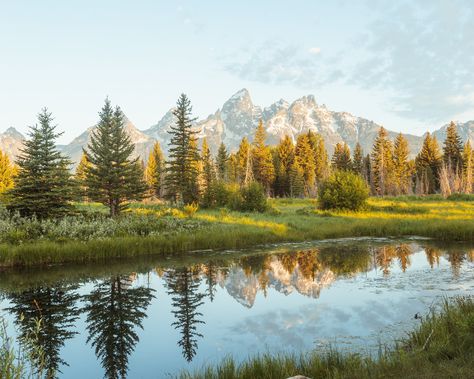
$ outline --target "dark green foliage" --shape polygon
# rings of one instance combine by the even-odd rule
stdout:
[[[197,330],[197,325],[205,323],[198,318],[203,315],[197,309],[204,304],[203,299],[205,295],[198,292],[200,281],[199,275],[198,277],[191,266],[177,269],[171,269],[165,273],[165,279],[168,290],[168,294],[172,295],[172,304],[173,308],[172,313],[174,314],[176,321],[172,323],[172,326],[180,331],[181,338],[178,343],[182,350],[182,354],[188,362],[192,361],[196,353],[198,347],[197,342],[197,337],[204,337]]]
[[[337,171],[330,175],[328,179],[320,185],[318,196],[319,207],[325,210],[332,209],[336,209],[359,210],[364,206],[369,194],[367,186],[363,179],[359,175],[349,171],[344,170],[342,171]]]
[[[233,199],[231,206],[233,209],[245,212],[249,211],[252,212],[265,212],[268,208],[267,197],[265,191],[263,187],[260,183],[256,182],[251,182],[251,183],[241,188],[236,198]]]
[[[229,158],[226,147],[223,143],[221,143],[218,150],[216,160],[217,171],[218,179],[221,180],[227,180],[227,163],[229,159]]]
[[[352,163],[349,146],[345,143],[337,143],[335,146],[334,153],[332,159],[332,165],[335,170],[348,170],[352,169]]]
[[[363,176],[364,170],[364,158],[362,149],[360,143],[359,145],[358,141],[355,147],[352,162],[352,164],[354,172],[362,176]]]
[[[77,286],[73,285],[58,285],[54,287],[44,287],[40,286],[23,292],[9,294],[8,297],[12,307],[6,309],[16,316],[15,323],[19,328],[22,337],[26,337],[35,326],[35,323],[40,322],[40,326],[34,342],[37,346],[26,346],[30,351],[37,351],[39,346],[44,355],[42,364],[45,366],[40,368],[46,373],[46,378],[54,378],[60,373],[59,366],[68,364],[60,357],[60,351],[67,340],[73,337],[77,333],[72,330],[76,319],[79,317],[80,312],[76,304],[81,296],[76,292]]]
[[[91,140],[87,148],[84,152],[90,164],[85,168],[86,184],[88,197],[107,206],[111,216],[116,216],[126,209],[130,200],[141,200],[144,196],[146,188],[143,171],[139,158],[131,159],[134,150],[134,146],[124,128],[125,123],[124,116],[119,107],[113,110],[110,102],[107,98],[99,115],[100,119],[96,129],[92,134]]]
[[[56,148],[56,140],[61,134],[55,132],[56,127],[52,125],[53,119],[50,112],[45,108],[38,116],[39,125],[31,127],[21,155],[16,163],[20,169],[18,175],[15,179],[15,187],[8,192],[9,210],[17,211],[23,216],[35,216],[41,219],[62,216],[71,211],[70,203],[73,198],[73,182],[70,177],[69,168],[71,162],[60,154]]]
[[[199,190],[197,185],[198,175],[199,174],[197,164],[200,158],[196,142],[196,136],[197,132],[192,130],[192,125],[195,119],[191,118],[192,107],[190,101],[184,93],[178,99],[176,108],[173,113],[176,118],[176,125],[172,125],[170,128],[171,139],[169,145],[169,156],[166,181],[168,196],[176,202],[182,202],[186,204],[197,202],[199,198]]]
[[[105,377],[111,379],[126,378],[128,369],[128,359],[139,339],[135,329],[142,328],[142,321],[146,316],[145,311],[153,298],[153,289],[143,287],[131,288],[131,278],[123,275],[113,277],[97,284],[90,294],[85,296],[86,303],[85,310],[87,314],[87,329],[89,334],[87,340],[95,349],[95,353],[105,370]]]

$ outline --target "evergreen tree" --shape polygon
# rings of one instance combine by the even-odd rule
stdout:
[[[394,176],[393,167],[393,147],[391,142],[388,138],[388,132],[382,127],[381,127],[375,140],[374,143],[371,155],[371,174],[373,190],[376,195],[385,195],[391,193],[393,190],[393,174]]]
[[[80,162],[76,168],[74,178],[76,182],[79,186],[80,192],[80,196],[84,202],[88,200],[87,196],[86,173],[86,169],[90,166],[90,162],[88,161],[86,153],[82,153]]]
[[[214,165],[212,159],[211,153],[206,138],[204,138],[202,144],[201,153],[202,173],[203,193],[204,195],[203,202],[205,206],[212,206],[213,200],[213,192],[214,186],[216,179],[216,175]]]
[[[300,134],[297,139],[297,142],[295,148],[295,159],[298,168],[302,170],[304,182],[304,188],[305,194],[310,195],[314,195],[315,185],[315,174],[316,168],[313,151],[309,142],[308,134]]]
[[[315,169],[315,178],[317,182],[321,181],[323,179],[328,175],[329,171],[328,155],[325,147],[324,140],[320,134],[313,133],[310,129],[307,134],[309,143],[313,152],[314,157]]]
[[[192,109],[190,101],[184,93],[178,99],[176,108],[173,113],[176,119],[176,124],[172,126],[170,131],[171,137],[169,153],[169,158],[166,183],[168,195],[176,202],[181,201],[186,204],[197,201],[199,197],[199,189],[197,184],[198,176],[198,168],[196,162],[199,161],[199,153],[196,141],[196,131],[192,130],[192,123],[196,120],[191,117]]]
[[[352,170],[352,163],[350,151],[349,146],[345,143],[336,143],[333,156],[332,157],[332,165],[335,170]]]
[[[371,165],[371,159],[370,154],[368,154],[364,157],[363,164],[363,171],[362,175],[368,185],[370,185],[372,182],[372,178],[371,174],[372,170]]]
[[[463,151],[463,191],[468,194],[472,193],[473,187],[473,183],[474,161],[474,156],[472,148],[469,139],[464,146]]]
[[[276,175],[275,181],[278,183],[278,188],[276,188],[276,194],[283,196],[288,196],[290,193],[290,175],[291,167],[295,158],[295,151],[294,145],[292,140],[289,136],[285,136],[280,142],[276,149],[276,157],[275,161]]]
[[[462,167],[462,141],[460,137],[457,132],[457,128],[452,120],[450,124],[447,128],[446,133],[446,138],[444,142],[443,151],[443,158],[445,163],[449,169],[455,172],[460,171]]]
[[[394,180],[396,188],[396,192],[399,194],[408,194],[410,190],[411,177],[412,173],[408,158],[409,154],[408,142],[404,136],[400,132],[395,140],[393,152],[393,160]]]
[[[128,207],[128,202],[132,200],[141,200],[146,190],[146,184],[143,177],[143,170],[138,157],[132,160],[134,146],[126,132],[124,115],[118,106],[113,110],[110,102],[107,98],[99,116],[100,120],[92,134],[90,142],[84,152],[90,164],[85,168],[86,178],[87,194],[90,199],[101,203],[108,207],[110,216],[117,216]]]
[[[159,142],[156,142],[153,147],[152,151],[150,152],[146,168],[145,169],[145,178],[146,182],[151,190],[153,195],[158,198],[162,197],[165,169],[165,162],[164,158]]]
[[[171,295],[173,309],[172,312],[177,320],[171,324],[175,329],[179,329],[181,337],[177,344],[182,348],[183,355],[188,362],[191,362],[195,355],[198,347],[197,342],[197,338],[203,336],[197,330],[197,325],[205,323],[198,318],[203,315],[197,309],[204,304],[203,299],[205,295],[198,292],[200,281],[199,277],[195,273],[194,267],[184,267],[170,270],[165,273],[165,279],[168,290],[168,294]]]
[[[418,181],[419,181],[422,188],[419,192],[422,193],[435,193],[439,188],[439,172],[442,162],[442,158],[439,146],[436,138],[427,133],[423,143],[422,148],[415,160]]]
[[[127,377],[129,355],[132,353],[139,339],[136,328],[143,329],[142,321],[146,316],[145,311],[154,297],[152,289],[144,287],[131,288],[131,277],[121,275],[97,283],[91,293],[85,296],[86,305],[84,309],[87,313],[86,321],[88,334],[87,342],[95,348],[95,353],[104,368],[106,378],[115,379]]]
[[[17,211],[23,216],[30,216],[35,215],[39,218],[57,217],[62,216],[70,211],[71,207],[70,203],[73,198],[73,182],[70,177],[69,169],[70,163],[56,148],[56,140],[61,134],[55,132],[56,127],[52,125],[53,119],[45,107],[38,116],[39,125],[30,128],[29,137],[24,143],[24,147],[21,151],[21,155],[17,161],[19,172],[15,179],[15,186],[7,193],[10,200],[8,207],[12,211]]]
[[[17,169],[11,162],[7,154],[0,151],[0,194],[13,188],[14,184],[14,179],[17,173]]]
[[[51,287],[37,286],[25,291],[12,293],[7,296],[11,306],[6,309],[15,316],[15,323],[20,331],[20,336],[27,344],[26,348],[34,354],[39,348],[43,353],[42,362],[35,362],[38,370],[43,370],[45,378],[55,378],[60,373],[59,366],[68,364],[60,357],[60,351],[67,340],[72,338],[77,332],[73,332],[74,325],[79,316],[78,304],[80,297],[76,291],[78,286],[59,283]],[[27,338],[36,327],[36,322],[41,322],[34,340]],[[38,373],[38,377],[44,377]]]
[[[289,176],[289,197],[300,197],[304,195],[305,191],[305,173],[303,168],[299,165],[298,160],[295,159],[292,163],[290,167]]]
[[[265,145],[266,133],[261,119],[258,125],[253,143],[252,156],[253,171],[254,179],[262,185],[268,194],[271,185],[275,177],[275,172],[271,152],[269,148]]]
[[[217,152],[216,163],[217,169],[218,179],[223,181],[227,180],[227,169],[229,157],[227,151],[227,150],[223,142],[222,141]]]
[[[253,181],[252,159],[251,154],[251,147],[246,137],[244,137],[241,141],[239,148],[236,155],[237,161],[237,168],[238,180],[237,180],[240,185],[247,184]]]
[[[361,146],[359,142],[357,142],[354,151],[352,160],[352,164],[354,172],[360,174],[362,177],[364,173],[364,159],[363,152]]]

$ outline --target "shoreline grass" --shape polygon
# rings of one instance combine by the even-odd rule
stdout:
[[[164,210],[163,206],[135,203],[130,212],[139,219],[139,228],[146,229],[142,237],[140,229],[127,236],[127,229],[118,229],[117,235],[103,238],[80,240],[65,237],[69,232],[64,226],[60,238],[46,237],[20,243],[0,243],[0,267],[44,265],[75,262],[82,263],[150,255],[179,254],[199,250],[243,249],[267,244],[312,241],[326,239],[352,237],[400,237],[415,236],[432,238],[441,241],[474,242],[474,201],[458,201],[430,198],[423,200],[403,197],[399,198],[371,198],[366,210],[359,212],[324,212],[316,210],[314,199],[271,199],[272,210],[266,213],[242,213],[225,210],[200,210],[189,219],[179,210]],[[154,234],[154,226],[165,229]]]
[[[242,379],[259,378],[263,379],[284,378],[301,375],[311,378],[343,379],[348,378],[453,378],[474,378],[474,299],[469,297],[457,297],[450,300],[445,299],[440,310],[432,312],[423,318],[420,326],[409,332],[406,337],[399,341],[394,341],[393,346],[381,351],[377,357],[356,353],[342,353],[334,349],[321,352],[315,351],[300,355],[294,354],[264,354],[249,358],[241,363],[229,358],[214,366],[208,366],[194,372],[184,371],[176,377],[183,379]]]

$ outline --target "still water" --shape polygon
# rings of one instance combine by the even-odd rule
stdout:
[[[173,376],[181,370],[199,368],[230,355],[238,359],[260,352],[293,352],[322,349],[330,345],[345,349],[370,352],[415,325],[414,313],[425,313],[445,296],[474,294],[474,246],[456,245],[440,245],[428,240],[348,239],[326,242],[273,246],[258,250],[220,253],[200,252],[184,258],[168,257],[76,267],[61,266],[38,270],[0,272],[0,314],[6,321],[9,334],[18,337],[27,332],[37,318],[42,318],[43,326],[38,337],[46,356],[46,364],[62,378],[160,378]]]

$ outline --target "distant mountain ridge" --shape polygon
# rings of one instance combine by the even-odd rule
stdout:
[[[352,151],[358,141],[366,154],[370,152],[374,140],[381,125],[373,121],[344,112],[331,111],[324,105],[319,105],[313,95],[304,96],[290,103],[282,99],[265,108],[255,105],[246,89],[242,89],[232,96],[214,113],[194,124],[194,129],[198,131],[198,139],[207,138],[212,151],[216,152],[220,143],[224,142],[230,151],[235,151],[243,137],[247,137],[251,142],[259,120],[263,121],[267,134],[267,143],[276,145],[283,136],[288,135],[295,141],[298,135],[311,130],[323,135],[329,155],[333,154],[333,146],[338,142],[346,142]],[[126,117],[126,130],[135,146],[135,154],[146,161],[155,141],[159,141],[166,154],[170,137],[169,130],[175,120],[172,107],[156,124],[143,131],[140,130]],[[0,134],[0,149],[13,158],[17,157],[23,144],[24,136],[12,127]],[[89,141],[94,126],[89,128],[67,145],[59,145],[60,149],[74,162],[78,163],[83,149]],[[463,141],[470,140],[474,145],[474,120],[462,123],[458,122],[458,131]],[[408,141],[412,157],[416,154],[421,147],[424,136],[404,134]],[[447,124],[432,132],[441,144],[445,137]],[[394,139],[398,132],[389,131],[390,138]]]

